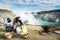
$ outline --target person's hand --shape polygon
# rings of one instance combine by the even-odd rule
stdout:
[[[16,25],[13,26],[16,27]]]

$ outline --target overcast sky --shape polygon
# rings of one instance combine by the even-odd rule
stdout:
[[[60,0],[0,0],[0,9],[7,9],[12,11],[16,14],[18,15],[26,12],[35,12],[40,11],[47,10],[60,9]]]

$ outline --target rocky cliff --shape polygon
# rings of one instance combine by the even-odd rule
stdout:
[[[4,9],[0,9],[0,25],[2,25],[2,23],[6,22],[6,18],[10,17],[8,18],[13,19],[14,19],[16,15],[12,12],[12,11]]]

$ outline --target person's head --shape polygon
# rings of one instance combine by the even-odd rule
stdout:
[[[15,18],[17,19],[15,20],[21,20],[21,17],[19,16]]]
[[[7,18],[7,22],[11,22],[11,19],[9,18]]]

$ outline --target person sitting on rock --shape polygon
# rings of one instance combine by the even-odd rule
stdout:
[[[14,30],[13,23],[11,19],[9,18],[7,18],[7,22],[5,22],[5,28],[7,32],[10,32]]]
[[[14,29],[12,20],[9,18],[7,18],[7,22],[4,23],[5,31],[6,29],[5,35],[4,33],[5,38],[9,39],[13,38],[13,31]]]

